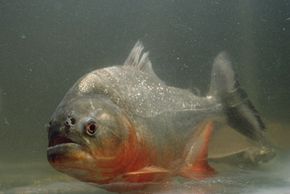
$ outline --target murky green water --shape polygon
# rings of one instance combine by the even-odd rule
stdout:
[[[206,94],[208,90],[212,60],[222,50],[228,51],[233,58],[234,66],[243,86],[261,114],[267,121],[270,139],[279,150],[278,158],[266,165],[253,170],[242,170],[238,168],[227,168],[212,179],[198,182],[174,182],[170,189],[158,193],[290,193],[290,173],[288,152],[290,148],[289,138],[290,98],[290,43],[290,2],[286,0],[277,2],[268,0],[262,2],[253,0],[221,1],[222,0],[206,1],[193,0],[183,1],[168,0],[160,1],[151,0],[137,1],[130,0],[118,1],[96,1],[60,0],[40,1],[36,0],[24,1],[9,0],[0,2],[0,173],[0,193],[50,193],[107,193],[95,187],[74,180],[53,170],[46,162],[47,135],[45,127],[51,114],[67,90],[81,75],[94,69],[123,62],[133,44],[139,39],[143,41],[146,49],[150,50],[150,55],[155,72],[168,84],[184,88],[199,88],[202,95]],[[236,138],[226,133],[215,140],[214,152],[222,152],[229,147],[235,148]]]

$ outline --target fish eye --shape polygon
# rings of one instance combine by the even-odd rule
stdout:
[[[98,127],[94,121],[92,121],[88,122],[85,126],[84,129],[87,135],[92,136],[94,136],[96,134],[97,130]]]

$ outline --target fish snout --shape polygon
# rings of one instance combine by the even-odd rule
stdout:
[[[68,138],[67,137],[70,130],[68,129],[70,128],[65,125],[66,124],[62,125],[59,123],[50,123],[48,129],[48,133],[49,147],[62,143],[68,143],[73,142]]]
[[[48,138],[49,140],[54,138],[54,137],[59,135],[60,133],[61,135],[61,125],[58,123],[49,122],[49,124],[47,128],[48,134]]]

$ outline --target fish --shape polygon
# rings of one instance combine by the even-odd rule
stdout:
[[[47,157],[49,162],[56,170],[82,181],[90,183],[107,190],[118,192],[146,189],[152,185],[168,181],[175,177],[179,177],[187,179],[199,180],[216,175],[216,171],[208,162],[208,145],[213,132],[217,130],[220,122],[224,122],[235,129],[240,133],[262,146],[268,145],[264,123],[245,91],[240,85],[227,53],[223,51],[214,59],[209,90],[207,96],[199,96],[188,90],[170,86],[160,79],[153,69],[149,56],[149,51],[145,52],[142,41],[137,42],[122,65],[116,65],[97,69],[82,76],[67,92],[51,117],[48,126],[48,140]]]

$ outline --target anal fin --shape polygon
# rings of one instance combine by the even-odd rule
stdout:
[[[207,155],[208,157],[208,147],[209,141],[213,131],[214,125],[213,121],[209,121],[202,123],[199,127],[191,140],[188,145],[185,151],[185,162],[180,171],[180,175],[186,177],[186,178],[199,179],[205,178],[211,176],[215,174],[215,170],[208,164]]]

